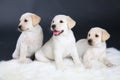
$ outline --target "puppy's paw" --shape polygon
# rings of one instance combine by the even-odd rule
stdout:
[[[62,70],[63,72],[65,68],[63,63],[61,63],[57,65],[56,64],[57,70]]]
[[[90,69],[91,68],[90,64],[86,63],[88,64],[84,64],[84,65],[86,69]]]
[[[103,63],[108,67],[110,67],[114,66],[111,62],[106,59],[105,58]]]
[[[28,63],[32,62],[32,60],[28,58],[24,59],[19,59],[19,61],[18,62],[23,64],[24,63]]]
[[[78,61],[74,63],[76,64],[74,65],[78,66],[82,66],[82,62],[80,61]]]
[[[111,67],[115,66],[111,63],[106,64],[107,67]]]
[[[91,69],[91,67],[89,66],[85,66],[86,69]]]

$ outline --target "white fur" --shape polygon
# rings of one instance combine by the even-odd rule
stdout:
[[[83,61],[84,64],[86,68],[90,68],[98,63],[97,62],[97,61],[104,64],[109,67],[113,66],[113,64],[112,64],[107,60],[106,55],[106,42],[102,41],[103,36],[106,34],[109,34],[104,30],[100,28],[96,27],[94,28],[93,28],[88,32],[88,36],[87,39],[82,39],[80,40],[76,43],[78,51],[80,57],[82,57]],[[89,43],[88,45],[88,40],[91,39],[92,41],[91,46]],[[105,33],[104,35],[102,31],[106,32]],[[107,40],[108,39],[109,35],[108,37],[106,35]],[[95,36],[98,35],[98,37]]]
[[[42,61],[45,62],[50,61],[47,59],[55,60],[57,68],[60,69],[64,69],[63,58],[70,56],[74,59],[73,60],[77,65],[81,63],[80,62],[77,51],[75,43],[75,38],[71,29],[68,28],[68,23],[69,25],[67,18],[71,18],[70,17],[63,15],[59,15],[55,16],[52,23],[51,22],[51,26],[55,24],[56,26],[55,30],[60,31],[64,30],[64,32],[59,35],[56,36],[53,34],[52,38],[47,42],[46,43],[36,54],[35,56],[38,61]],[[62,22],[64,23],[60,23],[60,20],[64,21]],[[52,27],[51,29],[53,31],[54,31]]]
[[[81,69],[76,69],[73,62],[69,59],[64,61],[65,65],[65,69],[66,68],[64,71],[60,71],[56,70],[54,63],[45,63],[34,61],[28,64],[21,64],[19,63],[15,60],[5,61],[1,61],[0,64],[0,80],[120,80],[120,51],[116,50],[118,49],[113,48],[109,48],[108,50],[107,48],[107,56],[108,58],[113,64],[117,65],[117,66],[109,68],[104,67],[100,68],[95,67],[91,69],[85,69],[81,67],[79,68]]]
[[[16,48],[12,56],[13,58],[18,59],[21,61],[19,62],[24,62],[28,60],[27,58],[31,57],[42,45],[43,39],[43,34],[41,26],[40,27],[39,23],[35,26],[33,26],[32,19],[32,17],[31,16],[36,14],[28,13],[26,13],[22,15],[20,19],[20,24],[18,25],[21,25],[23,29],[23,30],[19,38],[18,39],[17,43]],[[29,22],[24,22],[25,19],[29,20],[27,21]]]

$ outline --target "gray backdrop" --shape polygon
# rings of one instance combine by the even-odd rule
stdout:
[[[19,19],[22,14],[26,12],[33,12],[38,15],[41,16],[42,20],[40,24],[42,27],[44,31],[44,43],[50,38],[52,33],[51,34],[50,27],[50,23],[53,17],[58,14],[65,14],[71,16],[77,23],[76,27],[73,28],[74,33],[76,38],[76,40],[78,40],[82,38],[85,38],[89,29],[96,26],[104,28],[111,34],[111,38],[107,41],[108,45],[108,47],[115,47],[118,49],[120,49],[120,26],[120,0],[0,0],[0,60],[6,60],[11,59],[12,52],[14,51],[17,39],[20,34],[21,33],[17,31],[17,28],[19,23]]]

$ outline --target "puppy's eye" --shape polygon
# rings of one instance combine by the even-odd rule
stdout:
[[[99,37],[100,36],[96,34],[95,37]]]
[[[61,21],[60,19],[60,23],[63,23],[62,19]]]
[[[27,18],[26,20],[25,18],[24,22],[28,22]]]
[[[51,22],[54,23],[54,21]]]

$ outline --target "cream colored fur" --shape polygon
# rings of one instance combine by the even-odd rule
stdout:
[[[79,57],[78,56],[77,49],[75,43],[75,38],[73,33],[71,29],[72,28],[75,26],[75,21],[71,18],[69,16],[63,15],[58,15],[54,17],[51,24],[52,27],[54,25],[56,26],[54,30],[51,26],[51,28],[51,29],[54,33],[55,30],[59,32],[60,34],[56,36],[56,35],[53,34],[52,38],[47,42],[45,44],[39,51],[37,51],[35,56],[38,61],[48,62],[51,58],[51,60],[55,60],[56,67],[59,69],[63,69],[62,70],[64,69],[63,58],[71,56],[72,57],[75,64],[79,65],[80,63]]]
[[[30,57],[42,46],[43,40],[43,34],[41,26],[39,25],[40,19],[41,21],[40,17],[32,13],[26,13],[22,15],[20,19],[20,22],[19,26],[22,27],[18,29],[22,32],[19,38],[18,39],[16,47],[14,52],[12,56],[13,58],[18,59],[19,59],[19,62],[25,63],[23,62],[28,62],[30,61]]]
[[[96,64],[96,60],[97,61],[104,64],[105,65],[109,67],[113,66],[113,64],[108,61],[106,57],[106,42],[104,42],[110,38],[110,34],[105,30],[101,28],[97,27],[90,29],[90,31],[88,33],[87,39],[82,39],[80,40],[76,43],[79,55],[79,56],[83,58],[83,62],[86,68],[90,68]],[[89,44],[88,45],[88,40],[92,39],[91,40],[93,41]],[[95,62],[93,65],[92,62]]]

